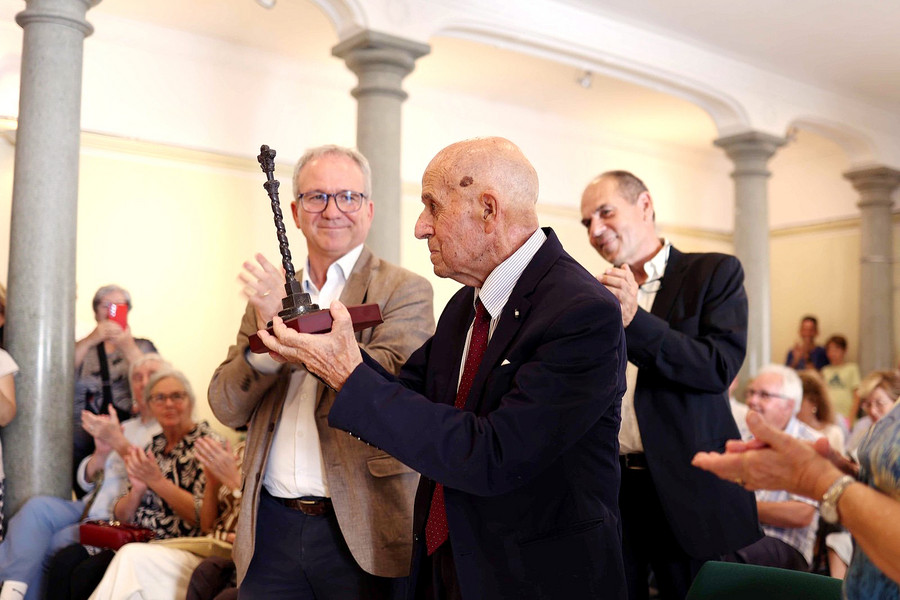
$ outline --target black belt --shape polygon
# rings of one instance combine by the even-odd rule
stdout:
[[[272,496],[268,494],[272,499],[286,507],[291,509],[300,511],[309,516],[322,516],[332,510],[332,503],[330,498],[316,497],[284,498]]]
[[[620,465],[626,469],[644,470],[648,469],[648,465],[645,453],[632,453],[628,454],[619,454]]]

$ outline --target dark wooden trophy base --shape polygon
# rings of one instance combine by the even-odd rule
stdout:
[[[309,312],[285,321],[286,326],[301,333],[317,334],[330,332],[333,321],[329,309],[322,309],[313,312]],[[355,331],[360,331],[379,324],[383,322],[379,305],[374,303],[347,307]],[[251,352],[259,354],[268,353],[269,349],[264,345],[257,334],[252,334],[249,338],[249,345]],[[268,334],[273,334],[273,326],[267,328]]]

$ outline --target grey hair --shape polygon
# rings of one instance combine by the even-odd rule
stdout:
[[[195,405],[196,398],[190,382],[182,372],[170,367],[161,369],[152,375],[144,389],[143,395],[143,399],[146,404],[150,405],[150,398],[152,389],[162,380],[168,378],[172,378],[178,380],[182,385],[189,398],[190,405],[192,412]]]
[[[102,298],[107,295],[114,292],[120,292],[125,296],[126,304],[129,310],[132,308],[132,301],[130,293],[119,285],[111,284],[99,288],[95,294],[92,301],[92,306],[95,313],[102,302]]]
[[[801,406],[803,395],[803,385],[798,375],[795,370],[784,365],[772,364],[768,364],[761,368],[757,373],[757,377],[764,374],[773,374],[781,376],[781,394],[794,401],[793,414],[796,415],[799,411]]]
[[[624,199],[632,204],[636,203],[641,193],[648,192],[648,189],[642,180],[630,172],[623,170],[611,170],[603,173],[595,179],[595,181],[604,178],[610,178],[615,180],[619,191]]]
[[[158,353],[150,352],[142,355],[129,365],[128,372],[128,381],[131,381],[135,369],[147,362],[152,361],[157,361],[162,365],[161,369],[172,369],[171,365]]]
[[[293,200],[296,200],[299,193],[297,180],[300,172],[304,166],[313,160],[328,155],[343,156],[353,160],[363,174],[365,183],[365,188],[363,191],[367,199],[371,200],[372,182],[371,169],[368,161],[365,156],[355,149],[336,145],[324,145],[308,149],[301,157],[296,164],[293,173],[292,182]]]

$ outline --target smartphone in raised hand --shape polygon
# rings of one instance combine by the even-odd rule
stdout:
[[[123,330],[127,328],[127,321],[128,305],[123,303],[110,303],[108,310],[108,316],[109,320],[116,322]]]

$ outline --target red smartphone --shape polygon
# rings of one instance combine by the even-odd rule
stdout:
[[[110,303],[108,310],[108,316],[109,320],[116,322],[123,330],[127,328],[127,321],[128,305],[123,303]]]

